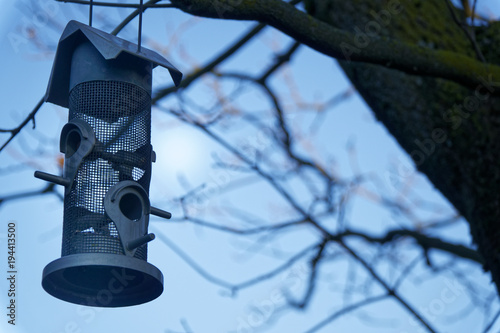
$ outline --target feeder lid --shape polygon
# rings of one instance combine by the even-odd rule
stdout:
[[[106,60],[115,59],[123,53],[127,53],[152,64],[153,68],[159,65],[169,70],[171,76],[176,86],[178,86],[182,78],[182,73],[173,66],[172,64],[159,54],[149,49],[142,47],[140,52],[137,52],[138,46],[135,44],[82,23],[72,20],[67,25],[63,32],[58,45],[50,79],[44,101],[53,103],[64,107],[68,107],[68,99],[69,91],[64,87],[69,87],[70,74],[72,54],[76,47],[83,42],[88,41],[93,45]]]

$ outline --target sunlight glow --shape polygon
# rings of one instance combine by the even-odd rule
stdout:
[[[191,135],[188,130],[181,128],[176,128],[165,131],[157,136],[154,141],[154,147],[157,157],[157,162],[153,167],[161,168],[162,172],[169,172],[175,174],[181,173],[186,174],[195,172],[199,169],[202,162],[200,146],[203,144],[198,140],[196,136]]]

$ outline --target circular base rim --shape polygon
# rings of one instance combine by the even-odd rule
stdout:
[[[46,292],[55,297],[68,302],[89,306],[102,307],[120,307],[138,305],[153,300],[163,293],[163,275],[159,269],[145,261],[135,258],[123,255],[100,253],[85,253],[65,256],[50,263],[43,269],[42,286]],[[91,284],[93,280],[98,282],[95,286]]]

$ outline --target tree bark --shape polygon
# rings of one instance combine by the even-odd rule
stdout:
[[[377,38],[370,38],[369,47],[361,45],[356,48],[358,33],[342,29],[315,19],[291,5],[281,0],[170,0],[173,5],[188,13],[205,17],[223,19],[260,21],[274,27],[300,42],[326,55],[339,59],[383,65],[384,67],[397,69],[407,73],[435,77],[446,78],[473,89],[489,78],[500,87],[500,66],[481,63],[469,55],[458,52],[451,52],[446,49],[432,49],[409,43],[396,39],[387,38],[381,35]],[[329,0],[319,1],[320,6],[328,5]],[[384,8],[375,6],[379,1],[374,4],[367,4],[368,8]],[[493,94],[500,95],[500,89],[496,89]],[[355,50],[347,46],[355,46]]]
[[[449,80],[417,76],[371,64],[340,61],[341,66],[377,117],[412,158],[417,167],[456,208],[469,223],[472,236],[485,262],[485,269],[490,270],[498,291],[500,291],[500,139],[500,99],[492,94],[500,88],[484,82],[471,89]],[[314,0],[309,8],[320,19],[340,29],[353,32],[368,29],[378,23],[380,38],[390,38],[432,49],[447,50],[474,58],[474,49],[464,32],[454,21],[445,1],[401,1],[403,8],[397,15],[387,14],[387,0],[358,0],[352,1],[330,0]],[[477,43],[484,54],[487,62],[499,64],[500,41],[498,33],[500,26],[497,23],[476,29]],[[456,17],[462,17],[463,13],[457,10]]]
[[[496,23],[476,29],[477,43],[487,62],[477,60],[473,45],[453,18],[444,0],[307,0],[306,5],[309,15],[280,0],[170,0],[174,5],[191,14],[216,18],[260,21],[270,25],[318,51],[338,59],[343,69],[377,117],[414,160],[416,165],[469,222],[472,236],[484,261],[485,269],[490,270],[498,291],[500,292],[500,166],[500,97],[500,24]],[[457,18],[463,18],[463,13],[456,9]]]

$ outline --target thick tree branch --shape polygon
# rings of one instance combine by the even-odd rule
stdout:
[[[361,44],[357,35],[331,26],[314,18],[291,5],[280,0],[259,0],[245,1],[219,0],[215,3],[209,0],[171,0],[176,7],[190,14],[211,18],[258,21],[272,26],[300,42],[324,54],[337,59],[344,59],[381,65],[390,68],[397,69],[410,74],[442,78],[454,81],[472,89],[484,84],[485,80],[490,81],[496,85],[500,85],[500,66],[484,64],[467,56],[452,52],[441,50],[434,50],[385,38],[371,38],[365,35],[369,42]]]
[[[398,238],[403,237],[409,237],[414,239],[420,247],[425,250],[434,249],[443,251],[455,256],[473,261],[484,265],[484,261],[479,252],[463,245],[451,243],[440,238],[428,236],[417,231],[404,229],[395,229],[386,232],[384,236],[373,236],[361,231],[348,230],[335,234],[330,234],[328,239],[334,241],[339,241],[349,237],[360,237],[372,243],[386,244],[392,242]],[[205,227],[225,232],[241,235],[248,235],[266,232],[271,232],[290,227],[300,225],[307,223],[310,220],[307,218],[248,229],[239,229],[217,224],[193,217],[186,217],[183,221],[187,221]]]

